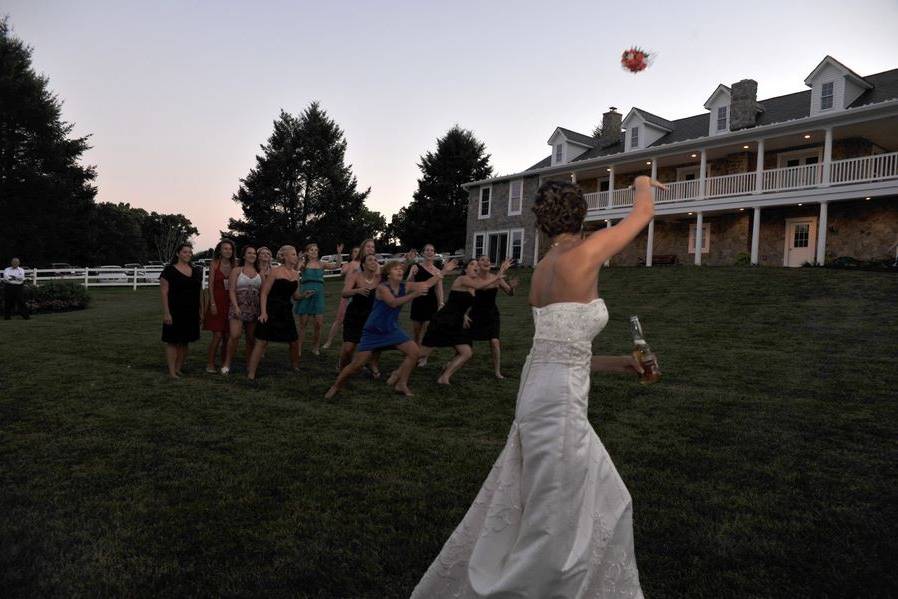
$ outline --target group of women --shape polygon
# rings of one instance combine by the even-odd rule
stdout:
[[[240,262],[236,258],[236,243],[225,238],[216,245],[208,276],[208,302],[202,302],[202,270],[192,265],[192,248],[187,242],[180,245],[175,257],[160,276],[163,311],[163,334],[170,377],[180,378],[189,343],[199,339],[200,327],[213,333],[207,351],[207,372],[229,374],[242,335],[246,333],[247,377],[254,379],[269,342],[288,343],[292,369],[298,370],[306,329],[313,324],[312,354],[319,355],[324,310],[324,271],[340,269],[345,280],[336,317],[323,348],[329,348],[341,326],[343,342],[338,363],[338,377],[326,395],[333,398],[351,375],[366,367],[373,378],[380,379],[379,356],[384,349],[397,349],[405,355],[402,364],[386,380],[396,392],[411,396],[407,381],[414,367],[425,365],[435,348],[452,347],[455,353],[437,379],[440,384],[450,384],[450,377],[471,358],[474,339],[490,342],[495,377],[502,378],[500,363],[500,318],[496,300],[498,290],[513,295],[518,279],[506,280],[505,274],[512,261],[505,261],[494,275],[488,256],[469,260],[445,297],[442,279],[458,267],[454,259],[441,266],[437,264],[435,248],[429,243],[423,248],[421,261],[416,263],[414,250],[404,260],[378,264],[374,240],[368,239],[352,250],[349,262],[342,263],[342,245],[338,245],[336,262],[321,261],[317,244],[308,244],[300,256],[292,245],[281,246],[276,255],[279,265],[272,267],[272,252],[266,247],[244,246]],[[404,304],[411,303],[412,336],[404,333],[397,320]],[[214,362],[221,353],[221,368]]]

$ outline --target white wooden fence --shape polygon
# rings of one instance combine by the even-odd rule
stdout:
[[[82,268],[50,269],[25,269],[26,280],[35,286],[52,281],[63,281],[76,282],[87,288],[101,287],[130,287],[135,290],[139,287],[159,286],[159,277],[162,271],[162,267],[142,267],[130,269],[94,268]],[[208,268],[203,268],[203,288],[208,287]],[[325,272],[324,278],[337,278],[341,276],[337,271]]]

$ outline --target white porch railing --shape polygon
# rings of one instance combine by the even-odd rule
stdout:
[[[705,178],[705,199],[797,190],[830,185],[842,185],[894,179],[898,179],[898,152],[833,161],[830,165],[830,175],[828,184],[824,177],[824,164],[803,165],[761,171],[761,189],[757,188],[757,175],[755,171]],[[696,200],[700,198],[701,180],[695,180],[667,183],[668,190],[656,190],[655,203],[666,203]],[[606,192],[585,194],[589,210],[610,209],[631,206],[633,202],[633,188],[627,188]]]
[[[721,176],[711,177],[706,180],[706,197],[711,198],[718,197],[744,195],[753,193],[756,186],[756,173],[752,172],[746,172]]]
[[[831,166],[830,183],[835,184],[853,183],[879,180],[893,178],[898,178],[898,152],[864,157],[846,159],[832,162]]]
[[[667,190],[657,189],[655,199],[656,203],[673,202],[693,199],[697,197],[699,192],[699,185],[700,181],[697,179],[692,180],[675,182],[666,184],[668,188]]]
[[[789,190],[814,187],[822,183],[823,164],[810,164],[763,171],[763,191],[768,192]]]
[[[609,193],[607,190],[602,192],[594,192],[583,194],[587,202],[587,206],[589,210],[603,209],[608,207]]]

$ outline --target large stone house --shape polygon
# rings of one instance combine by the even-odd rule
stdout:
[[[632,181],[640,174],[651,175],[668,184],[669,191],[656,191],[656,218],[636,240],[612,261],[616,265],[632,265],[665,262],[724,265],[747,259],[753,264],[780,266],[818,265],[843,255],[865,260],[895,257],[898,226],[898,69],[862,77],[827,55],[803,81],[809,90],[758,101],[756,81],[750,80],[715,87],[704,105],[705,113],[672,121],[634,107],[624,117],[613,108],[604,114],[598,138],[557,127],[548,140],[552,154],[522,172],[466,184],[469,195],[466,248],[468,255],[488,254],[495,263],[509,256],[528,266],[535,263],[548,244],[537,231],[531,207],[536,190],[543,180],[573,180],[581,186],[588,202],[587,230],[610,225],[627,215],[633,202]]]

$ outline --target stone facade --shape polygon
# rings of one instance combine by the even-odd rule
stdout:
[[[861,260],[895,259],[896,253],[895,245],[898,240],[898,198],[876,198],[868,201],[862,200],[830,203],[828,209],[826,251],[826,261],[842,256],[848,256]]]
[[[495,182],[491,186],[491,213],[489,218],[478,219],[480,206],[480,187],[470,188],[467,221],[467,237],[465,243],[465,256],[474,256],[474,238],[477,233],[508,231],[516,229],[524,229],[521,265],[533,265],[535,222],[535,216],[532,210],[533,202],[539,183],[538,176],[524,177],[522,196],[522,207],[520,215],[508,215],[510,181]]]

